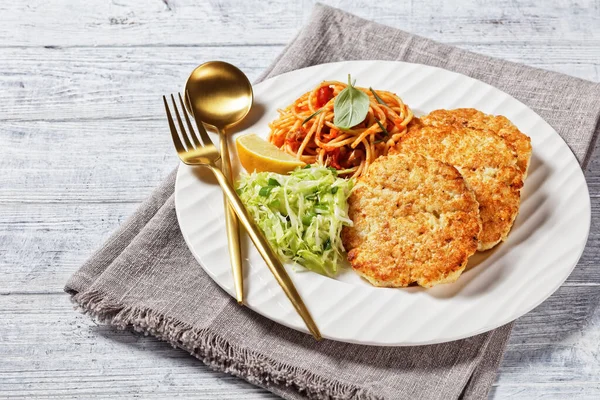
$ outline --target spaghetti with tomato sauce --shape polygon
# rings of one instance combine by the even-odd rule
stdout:
[[[352,177],[359,176],[365,173],[370,165],[376,158],[387,154],[405,132],[413,114],[409,107],[395,93],[367,88],[355,87],[369,96],[369,106],[367,114],[363,121],[347,129],[341,129],[334,124],[334,104],[337,95],[349,85],[338,81],[324,81],[311,91],[304,94],[286,108],[278,110],[280,114],[279,118],[269,124],[270,130],[269,141],[290,154],[307,163],[333,167],[338,170],[341,176]]]

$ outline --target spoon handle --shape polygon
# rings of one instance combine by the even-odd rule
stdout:
[[[285,268],[258,227],[247,211],[233,187],[227,180],[222,171],[210,163],[208,167],[212,170],[231,205],[243,226],[245,227],[251,239],[277,281],[296,310],[302,318],[311,334],[318,340],[322,338],[318,328]]]
[[[226,229],[228,241],[228,248],[234,281],[234,285],[236,293],[236,299],[239,304],[243,304],[244,293],[243,292],[243,278],[242,261],[240,239],[239,225],[238,220],[234,211],[231,207],[229,202],[226,197],[224,201],[226,222]],[[221,159],[221,167],[223,174],[230,184],[232,181],[232,175],[230,157],[228,147],[228,140],[222,129],[218,129],[219,137],[219,143]]]

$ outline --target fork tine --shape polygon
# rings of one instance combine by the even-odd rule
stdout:
[[[184,153],[186,151],[182,144],[176,129],[168,104],[167,100],[165,96],[163,96],[164,105],[172,137],[174,145],[178,154]]]
[[[190,107],[192,116],[194,119],[199,132],[203,143],[205,146],[214,145],[211,140],[207,133],[206,129],[204,127],[203,123],[197,118],[196,118],[193,107]],[[190,98],[189,99],[189,94],[186,90],[186,95],[189,105],[193,104]]]
[[[189,135],[197,148],[202,146],[197,136],[189,118],[188,113],[184,104],[181,94],[178,92],[178,96],[184,117],[186,121],[187,127],[188,125]]]
[[[189,140],[187,133],[186,135],[186,130],[184,126],[173,94],[171,94],[172,103],[173,103],[174,110],[179,126],[181,130],[181,136],[182,136],[186,146],[188,150],[193,150],[194,148]]]

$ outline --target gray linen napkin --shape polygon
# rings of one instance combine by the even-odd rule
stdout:
[[[311,337],[276,324],[244,307],[240,307],[204,273],[188,250],[179,231],[172,196],[175,177],[173,172],[166,180],[120,229],[71,277],[65,289],[84,312],[115,326],[146,332],[186,350],[213,368],[238,376],[289,399],[309,398],[420,399],[485,398],[494,380],[512,325],[507,325],[490,332],[455,342],[430,346],[389,348],[346,344],[327,340],[317,343]],[[309,22],[261,79],[315,64],[344,60],[365,59],[399,60],[436,66],[465,74],[489,83],[511,94],[535,110],[559,132],[583,165],[587,162],[600,127],[600,85],[571,77],[479,55],[438,43],[368,21],[329,7],[317,5]]]

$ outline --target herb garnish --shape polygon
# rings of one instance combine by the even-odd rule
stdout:
[[[373,88],[371,86],[369,89],[378,103],[383,105],[387,106],[387,105],[375,91],[375,90],[371,89]]]
[[[310,120],[319,114],[325,109],[321,108],[303,120],[301,126],[303,125]]]
[[[375,117],[375,120],[384,134],[385,136],[389,136],[389,132],[387,130],[380,121],[380,120]]]
[[[369,108],[370,101],[368,95],[354,87],[349,73],[348,78],[348,86],[337,95],[334,102],[334,125],[342,130],[347,130],[363,121],[367,115]]]

